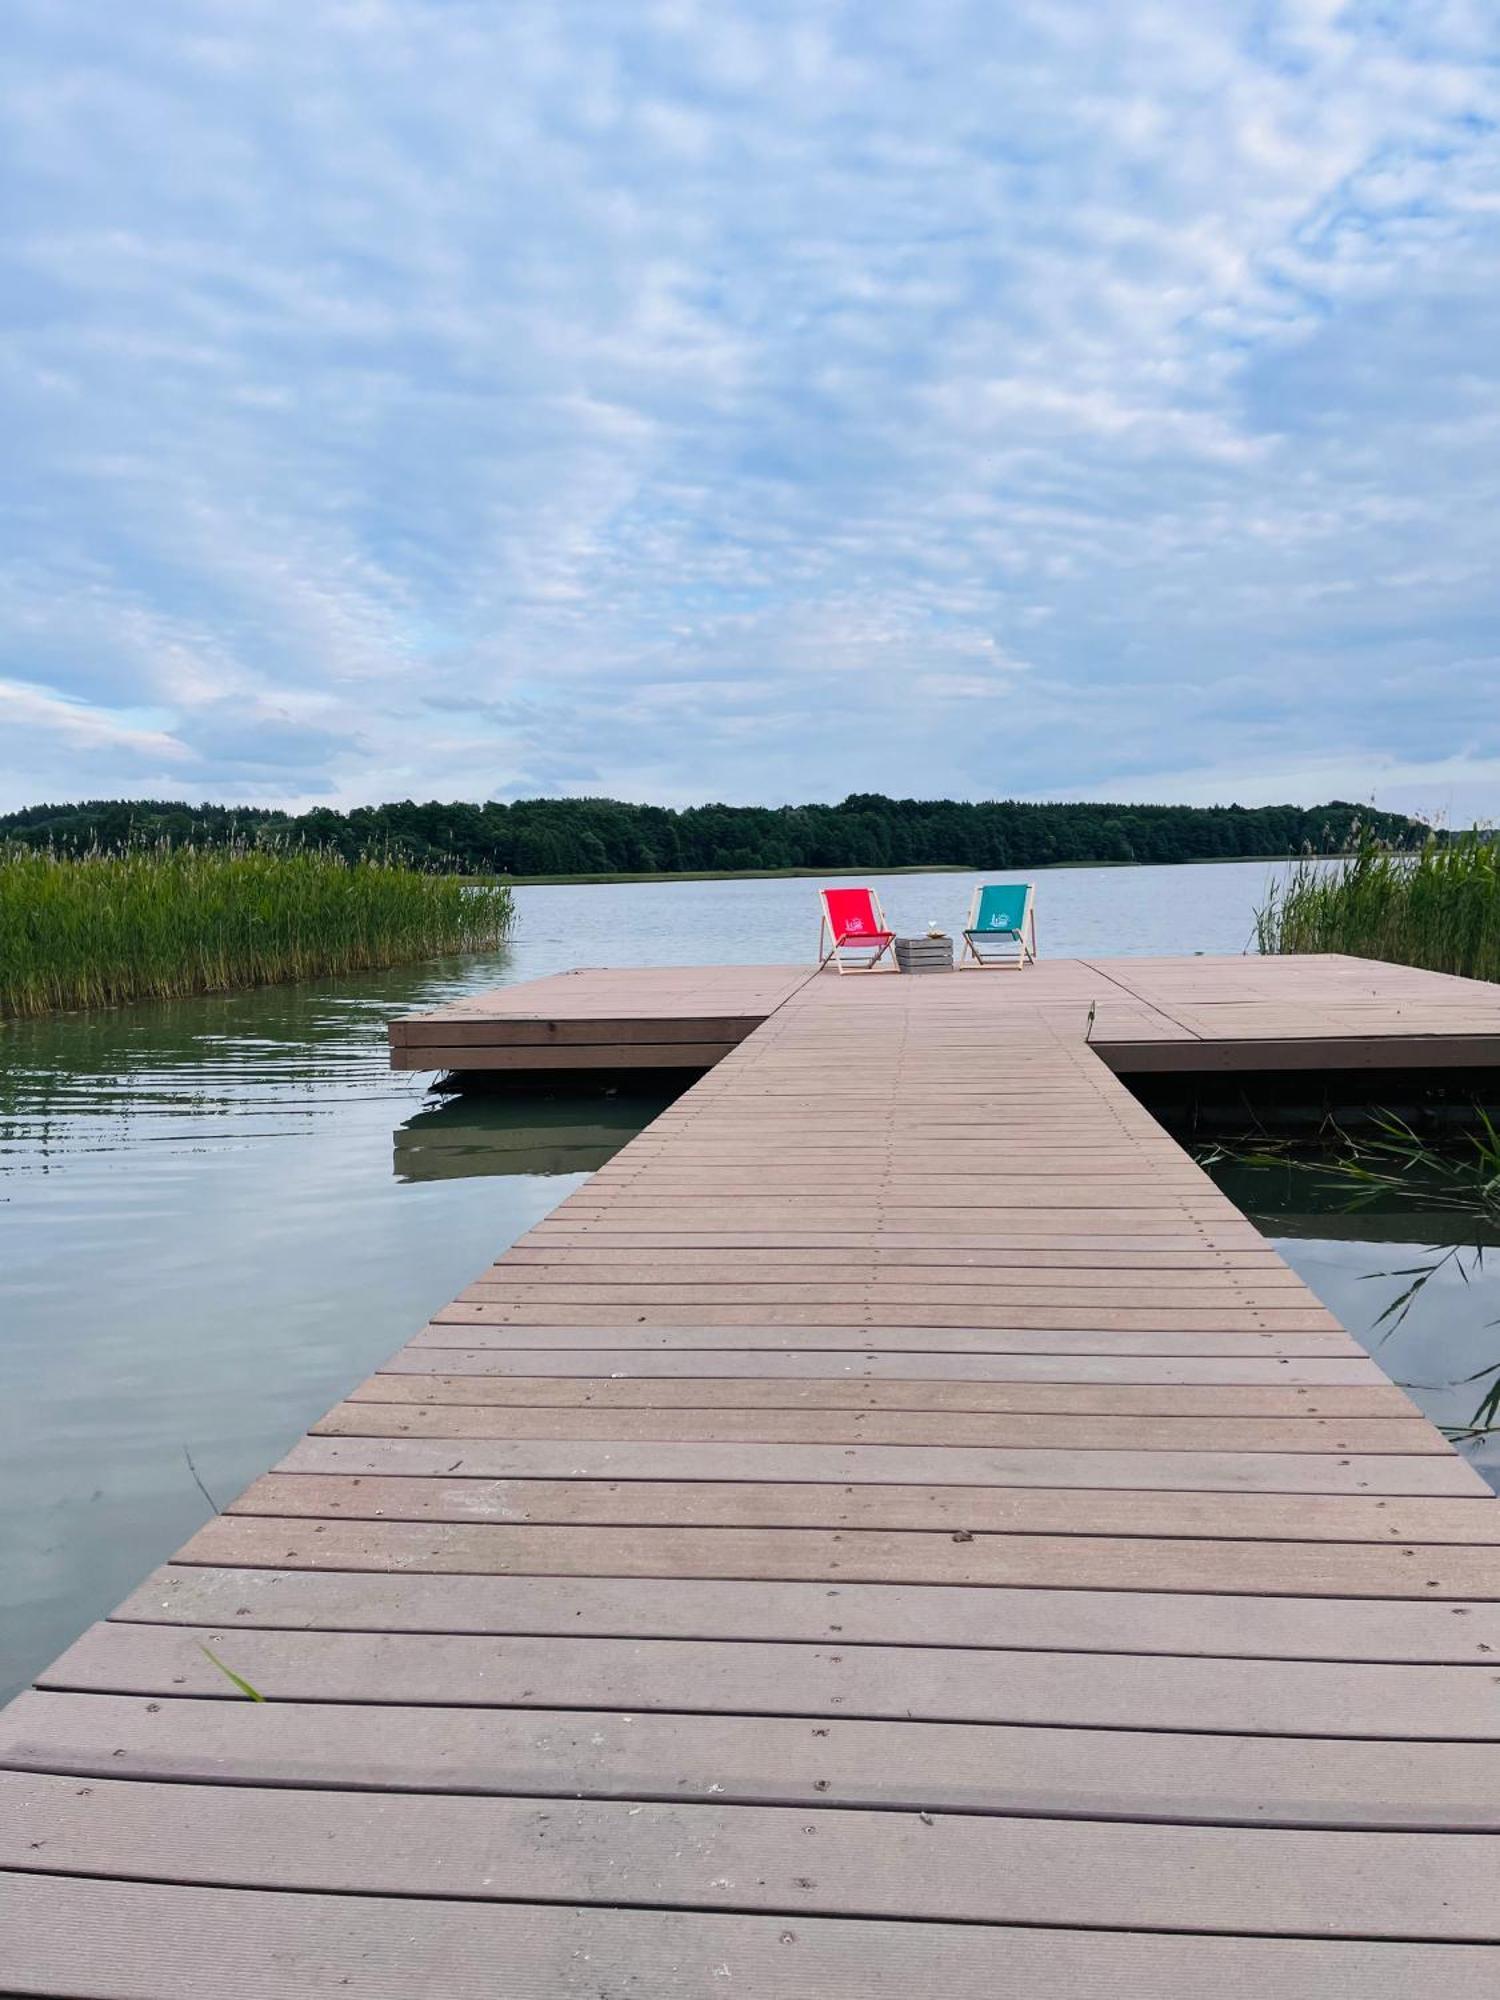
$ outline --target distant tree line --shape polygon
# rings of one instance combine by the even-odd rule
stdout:
[[[321,807],[296,816],[268,809],[163,801],[104,801],[38,806],[0,816],[0,838],[65,853],[118,852],[138,844],[312,846],[354,858],[372,853],[463,874],[534,875],[781,869],[839,870],[951,865],[990,871],[1064,863],[1158,863],[1343,852],[1354,844],[1360,830],[1398,850],[1421,846],[1429,830],[1415,819],[1341,801],[1309,808],[894,800],[878,794],[855,794],[835,805],[745,807],[711,804],[679,810],[594,798],[544,799],[485,804],[396,802],[342,813]]]

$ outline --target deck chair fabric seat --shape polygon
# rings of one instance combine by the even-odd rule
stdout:
[[[874,889],[870,887],[831,888],[819,892],[822,911],[819,941],[820,970],[832,963],[840,973],[899,971],[892,957],[887,964],[880,964],[894,945],[894,934],[886,924]],[[850,962],[850,955],[869,953],[864,962]]]
[[[1034,902],[1034,883],[980,884],[974,890],[964,929],[960,965],[984,969],[1021,969],[1037,960]]]

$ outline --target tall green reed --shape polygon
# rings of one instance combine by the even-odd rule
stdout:
[[[1255,919],[1257,948],[1264,953],[1340,952],[1490,980],[1500,980],[1500,844],[1492,831],[1476,831],[1445,839],[1434,836],[1417,854],[1392,852],[1366,834],[1353,857],[1335,868],[1306,859],[1293,863],[1285,880],[1274,885]]]
[[[503,885],[471,885],[376,858],[348,862],[322,850],[266,848],[219,850],[157,846],[73,858],[11,846],[0,849],[0,1016],[30,1016],[58,1009],[105,1006],[138,998],[168,998],[395,964],[444,953],[487,948],[503,937],[514,913],[510,893]]]

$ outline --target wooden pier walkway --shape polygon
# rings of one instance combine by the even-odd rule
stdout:
[[[1142,1108],[1083,1037],[1101,978],[1075,963],[1017,975],[767,981],[761,1025],[478,1280],[0,1716],[0,1989],[94,2000],[284,2000],[303,1995],[591,2000],[896,2000],[937,1991],[1016,2000],[1492,2000],[1500,1985],[1500,1515],[1481,1481]],[[1285,1043],[1317,1012],[1316,1039],[1493,1038],[1496,991],[1380,968],[1325,965],[1320,999],[1218,991],[1200,959],[1119,987],[1112,1040],[1243,1041],[1258,1011]],[[242,1699],[209,1653],[266,1697]]]

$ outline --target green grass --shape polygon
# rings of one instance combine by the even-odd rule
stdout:
[[[0,849],[0,1016],[21,1017],[57,1010],[105,1006],[140,998],[170,998],[388,965],[495,945],[510,924],[513,901],[504,886],[478,886],[373,859],[351,862],[317,850],[151,848],[74,859],[10,846]]]
[[[1284,883],[1274,886],[1266,905],[1256,913],[1257,948],[1266,953],[1340,952],[1490,980],[1500,979],[1500,847],[1493,832],[1474,832],[1443,841],[1433,840],[1415,855],[1394,853],[1369,840],[1336,870],[1307,861],[1295,863]]]

